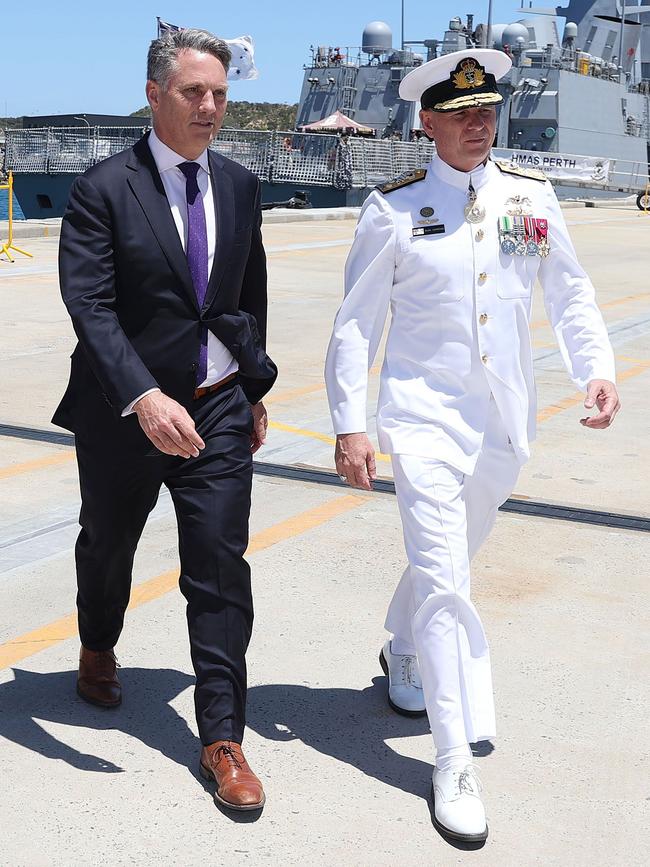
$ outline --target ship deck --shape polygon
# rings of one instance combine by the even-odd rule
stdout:
[[[118,651],[125,697],[122,707],[108,712],[84,704],[73,691],[77,652],[73,551],[79,503],[73,445],[48,421],[66,382],[74,335],[57,290],[56,237],[23,237],[17,243],[35,256],[0,262],[4,387],[0,400],[0,480],[4,517],[0,534],[0,734],[3,784],[0,790],[4,863],[15,865],[294,865],[480,864],[485,865],[642,865],[647,859],[649,752],[645,731],[650,717],[647,596],[650,535],[648,392],[650,381],[650,217],[633,208],[566,209],[565,214],[581,261],[594,280],[616,353],[623,410],[609,432],[586,431],[579,424],[582,397],[569,382],[537,292],[532,321],[539,399],[539,431],[533,457],[520,476],[514,506],[533,503],[536,513],[501,511],[494,532],[474,563],[475,598],[492,644],[499,735],[492,744],[481,744],[478,758],[492,835],[483,849],[464,856],[433,829],[428,801],[433,748],[425,721],[397,717],[385,704],[386,683],[377,662],[384,612],[405,560],[388,459],[379,457],[383,489],[368,495],[343,488],[332,475],[333,436],[321,376],[331,321],[342,296],[343,263],[355,228],[353,219],[264,222],[270,279],[270,351],[282,373],[267,402],[272,428],[255,477],[249,556],[253,571],[257,623],[248,656],[250,683],[246,756],[265,784],[268,803],[259,819],[221,814],[197,772],[198,744],[193,711],[191,669],[182,600],[177,588],[176,529],[169,497],[162,493],[137,553],[131,606]],[[371,431],[378,376],[378,364],[371,371]]]

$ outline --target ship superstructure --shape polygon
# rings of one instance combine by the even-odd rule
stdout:
[[[512,57],[513,67],[499,85],[505,101],[501,108],[496,147],[555,153],[572,153],[647,162],[650,126],[650,0],[641,0],[635,14],[629,13],[622,23],[612,0],[572,0],[566,7],[526,9],[518,20],[504,24],[474,26],[473,16],[452,19],[442,39],[424,39],[394,48],[392,32],[386,23],[377,20],[364,27],[361,48],[312,47],[310,62],[306,65],[296,121],[297,129],[339,110],[355,121],[374,129],[377,137],[412,141],[420,126],[417,105],[399,100],[398,89],[402,78],[417,65],[442,54],[470,47],[488,46],[505,51]]]
[[[639,207],[650,205],[649,175],[650,107],[650,0],[623,8],[613,0],[570,0],[565,7],[522,8],[518,19],[508,23],[474,23],[473,15],[452,18],[442,38],[424,38],[395,45],[389,25],[377,20],[364,27],[360,48],[313,45],[304,72],[294,131],[222,130],[212,146],[259,175],[264,203],[310,198],[315,206],[360,205],[372,186],[398,174],[427,164],[435,148],[421,133],[417,105],[399,99],[399,83],[409,71],[428,60],[463,48],[491,46],[512,56],[513,68],[498,84],[505,101],[500,107],[494,155],[545,170],[563,198],[592,190],[636,193]],[[27,218],[61,215],[73,177],[94,163],[132,144],[142,133],[142,128],[113,128],[82,116],[85,127],[56,129],[54,117],[41,129],[8,130],[6,167],[14,171],[16,195]],[[329,134],[306,131],[305,127],[331,117],[349,119],[335,122]],[[371,138],[354,134],[359,124]],[[305,190],[303,197],[295,197],[296,189]]]

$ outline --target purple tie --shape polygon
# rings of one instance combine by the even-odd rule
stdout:
[[[186,251],[187,260],[199,307],[201,309],[204,303],[208,282],[208,251],[206,221],[203,200],[197,181],[197,175],[200,168],[199,164],[195,162],[186,162],[177,166],[186,177],[186,191],[188,222],[188,231]],[[207,329],[202,325],[201,334],[201,342],[196,381],[198,385],[204,381],[207,375]]]

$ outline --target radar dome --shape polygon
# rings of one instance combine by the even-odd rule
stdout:
[[[373,21],[366,25],[363,32],[362,39],[362,49],[365,53],[373,55],[378,55],[392,51],[392,31],[387,23],[380,21]]]
[[[517,40],[521,37],[524,41],[523,45],[529,42],[529,34],[525,25],[517,22],[506,25],[501,35],[501,42],[502,46],[508,45],[512,47],[517,44],[523,44]]]
[[[564,39],[570,39],[568,38],[576,39],[578,32],[578,26],[573,22],[567,22],[564,29]]]

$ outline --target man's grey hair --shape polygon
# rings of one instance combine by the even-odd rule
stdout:
[[[177,62],[178,54],[184,50],[192,50],[213,55],[221,62],[227,73],[231,60],[231,52],[228,46],[223,40],[204,30],[196,29],[185,29],[177,31],[167,31],[157,39],[153,40],[148,51],[147,64],[147,79],[158,83],[166,91],[170,78],[177,68]]]

